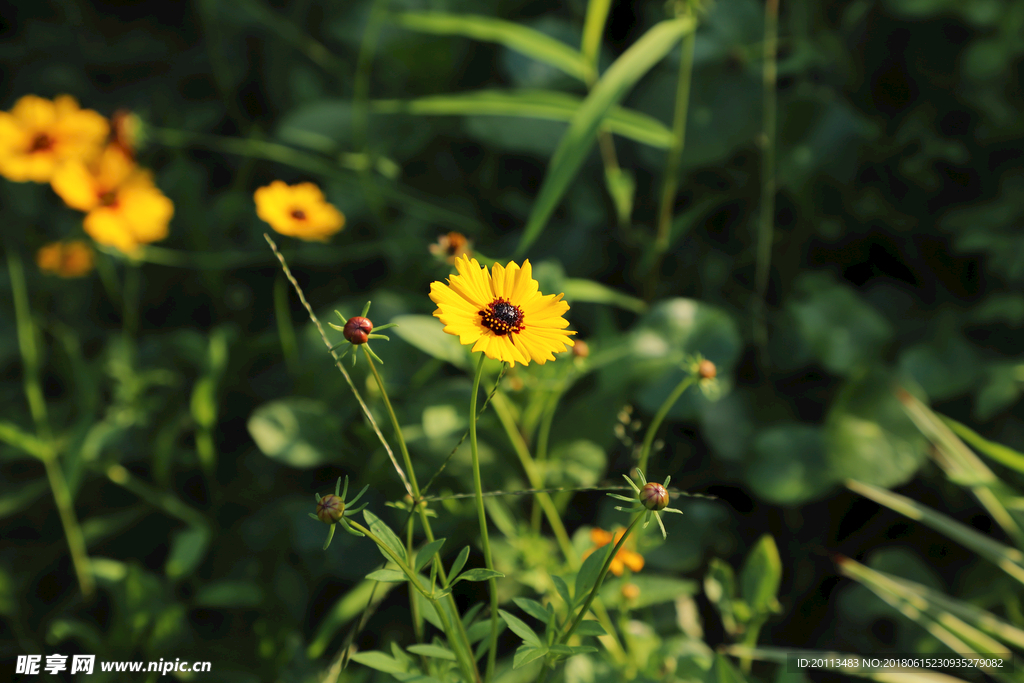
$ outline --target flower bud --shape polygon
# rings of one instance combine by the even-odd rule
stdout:
[[[635,583],[627,583],[622,586],[621,591],[622,597],[628,601],[635,600],[640,596],[640,589]]]
[[[717,371],[715,364],[709,360],[704,359],[699,362],[698,369],[698,373],[701,379],[713,379],[716,377]]]
[[[327,524],[332,524],[338,522],[342,517],[344,513],[345,507],[344,501],[339,497],[331,494],[321,497],[317,505],[317,517],[323,522]]]
[[[589,355],[589,346],[582,340],[577,339],[571,350],[574,357],[581,358],[587,358]]]
[[[359,316],[355,316],[347,320],[343,330],[344,337],[352,344],[364,344],[368,341],[368,337],[373,328],[373,324],[369,319]]]
[[[639,500],[648,510],[659,511],[664,509],[668,506],[669,498],[668,492],[663,485],[655,482],[649,482],[641,490],[639,494]]]

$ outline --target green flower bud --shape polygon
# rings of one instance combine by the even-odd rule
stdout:
[[[333,524],[338,522],[343,516],[345,509],[345,504],[341,497],[331,494],[321,497],[317,505],[317,516],[319,520],[327,524]]]
[[[639,499],[646,509],[654,511],[659,511],[664,509],[668,506],[669,498],[666,488],[661,484],[655,482],[651,482],[644,485],[639,494]]]

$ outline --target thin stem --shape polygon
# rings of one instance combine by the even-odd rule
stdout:
[[[647,430],[642,446],[638,464],[638,468],[646,475],[647,465],[655,434],[669,411],[686,389],[696,381],[696,375],[688,374],[676,387],[670,396],[663,402]]]
[[[486,516],[483,500],[476,427],[477,407],[477,396],[486,356],[481,352],[475,373],[470,403],[470,441],[476,506],[485,559],[486,567],[493,570],[493,559],[490,547]],[[491,626],[488,659],[485,680],[491,680],[495,665],[498,627],[498,608],[496,579],[492,577],[489,581],[490,594]]]
[[[767,0],[765,7],[763,52],[763,127],[761,140],[762,152],[762,175],[755,283],[756,298],[754,309],[754,339],[761,351],[765,362],[767,353],[766,295],[770,271],[772,246],[774,239],[774,215],[776,184],[775,155],[777,104],[776,90],[777,74],[778,22],[779,0]]]
[[[405,440],[398,420],[388,396],[384,383],[377,369],[373,359],[365,345],[362,345],[362,349],[381,394],[391,421],[395,431],[395,437],[398,442],[403,461],[409,480],[414,504],[418,504],[420,497],[420,491]]]

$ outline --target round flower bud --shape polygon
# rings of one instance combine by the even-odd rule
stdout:
[[[352,344],[365,344],[368,340],[368,336],[371,332],[373,328],[373,324],[369,319],[359,316],[354,316],[346,322],[343,333],[345,338]]]
[[[635,583],[625,583],[621,589],[621,595],[628,601],[637,599],[640,594],[640,589]]]
[[[669,498],[668,492],[663,485],[655,482],[649,482],[640,491],[639,498],[641,502],[647,510],[659,511],[664,509],[668,506]]]
[[[577,339],[571,350],[574,357],[581,358],[587,358],[589,355],[589,346],[582,340]]]
[[[715,364],[709,360],[705,360],[700,361],[698,368],[698,374],[703,379],[712,379],[716,377],[717,371]]]
[[[317,517],[323,522],[327,524],[332,524],[338,522],[342,517],[344,513],[345,507],[344,501],[339,497],[331,494],[321,497],[317,505]]]

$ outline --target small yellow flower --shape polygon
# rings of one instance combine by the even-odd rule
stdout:
[[[474,259],[464,255],[454,262],[459,273],[450,277],[447,284],[435,281],[431,284],[430,298],[439,307],[432,314],[445,324],[444,332],[458,336],[463,345],[474,344],[472,351],[483,351],[488,358],[502,361],[514,366],[516,362],[526,365],[532,360],[540,364],[554,359],[553,353],[564,351],[575,343],[570,337],[576,332],[565,330],[569,323],[561,316],[570,308],[562,299],[563,295],[542,295],[539,291],[539,283],[532,278],[532,268],[528,259],[521,267],[511,262],[506,268],[496,263],[490,273]]]
[[[134,252],[140,245],[162,240],[167,236],[169,222],[174,212],[173,203],[154,185],[151,173],[136,166],[119,145],[109,145],[95,164],[86,165],[80,161],[71,161],[62,166],[54,176],[51,184],[56,193],[72,208],[87,212],[83,225],[86,232],[98,243],[114,247],[127,254]]]
[[[611,562],[609,569],[615,576],[622,576],[625,566],[633,572],[638,572],[644,567],[644,559],[640,554],[628,549],[625,545],[629,545],[633,537],[631,537],[619,550]],[[624,529],[619,529],[614,536],[610,533],[599,528],[593,528],[591,532],[591,539],[595,546],[584,553],[584,559],[596,550],[611,543],[618,543],[625,531]]]
[[[94,268],[95,254],[91,246],[83,240],[73,240],[65,242],[56,242],[48,244],[39,249],[36,255],[36,262],[41,271],[65,278],[77,278],[86,275]]]
[[[453,231],[439,237],[436,243],[429,246],[430,253],[437,257],[445,260],[450,264],[454,264],[459,257],[472,254],[470,243],[465,236],[458,232]]]
[[[17,182],[49,182],[62,162],[76,159],[89,161],[99,153],[108,134],[108,123],[104,117],[92,110],[82,110],[72,96],[62,95],[52,101],[32,95],[26,95],[19,99],[10,112],[0,112],[0,175]]]
[[[314,184],[308,182],[290,186],[277,179],[269,185],[255,190],[254,197],[259,218],[268,223],[278,233],[308,241],[317,241],[326,242],[330,236],[341,230],[345,223],[345,216],[330,203],[326,202],[322,191]]]

